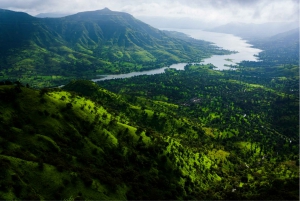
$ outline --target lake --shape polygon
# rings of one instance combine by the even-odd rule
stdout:
[[[258,61],[258,58],[253,55],[258,55],[262,50],[254,48],[245,40],[239,37],[229,34],[221,33],[209,32],[196,29],[164,29],[162,30],[176,31],[184,33],[188,35],[193,38],[208,41],[221,48],[233,51],[238,51],[238,53],[227,55],[214,55],[211,57],[203,60],[202,64],[206,64],[210,63],[217,67],[216,70],[227,70],[232,68],[224,65],[235,65],[240,62],[245,60],[246,61]],[[152,75],[157,74],[164,73],[164,70],[169,67],[163,67],[163,68],[146,71],[138,72],[134,72],[125,74],[111,75],[102,75],[106,77],[91,80],[94,81],[100,81],[112,79],[123,78],[127,78],[140,75]],[[168,68],[174,68],[178,70],[184,70],[184,66],[188,63],[181,63],[177,64],[173,64]]]
[[[167,29],[165,30],[176,31],[181,32],[186,34],[193,38],[208,41],[221,48],[233,51],[239,51],[235,54],[225,55],[213,55],[212,57],[205,59],[202,63],[206,64],[210,63],[217,67],[217,70],[226,70],[230,68],[223,65],[235,65],[242,61],[258,61],[258,58],[253,55],[258,55],[262,50],[255,48],[245,40],[239,37],[230,34],[211,32],[193,29]]]

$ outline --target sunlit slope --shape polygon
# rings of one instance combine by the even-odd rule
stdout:
[[[211,165],[212,161],[202,154],[196,153],[180,144],[180,140],[163,135],[153,130],[133,126],[118,115],[118,112],[108,112],[109,108],[92,101],[87,98],[69,92],[57,90],[51,91],[44,90],[38,91],[16,85],[12,86],[1,86],[1,155],[1,186],[0,193],[1,199],[60,199],[74,197],[89,199],[174,199],[193,197],[209,196],[205,191],[212,182],[221,180],[215,172],[208,174],[210,181],[204,181],[201,175],[197,173],[197,169],[201,168],[208,171]],[[115,95],[107,91],[107,96],[111,97]],[[186,124],[188,129],[193,129]],[[119,103],[116,98],[114,102]],[[204,165],[200,162],[204,160]]]
[[[256,143],[246,140],[235,140],[231,137],[228,141],[216,138],[214,127],[203,127],[181,110],[179,105],[161,100],[151,100],[141,97],[121,96],[108,91],[89,81],[74,81],[64,87],[64,91],[60,89],[50,90],[35,90],[23,87],[19,84],[0,86],[0,128],[1,132],[0,141],[1,182],[0,195],[1,199],[65,199],[69,198],[88,199],[228,199],[265,198],[261,195],[275,189],[274,182],[286,182],[281,186],[281,190],[288,189],[290,185],[297,181],[298,170],[294,160],[283,158],[276,162],[269,158],[260,159],[268,154],[268,148],[262,150]],[[292,188],[282,197],[286,198],[295,196]],[[234,140],[233,145],[228,144],[230,140]],[[268,171],[271,166],[274,171]],[[237,190],[232,194],[233,188]],[[261,193],[260,188],[265,188]],[[284,149],[289,150],[289,146]]]
[[[114,131],[110,131],[100,128],[109,124],[111,116],[100,106],[82,97],[74,96],[66,92],[40,92],[25,88],[17,88],[6,86],[1,88],[1,142],[2,146],[1,155],[1,161],[4,165],[2,171],[2,198],[7,199],[61,199],[71,195],[76,196],[81,194],[85,195],[88,194],[92,198],[99,198],[106,199],[111,198],[120,199],[124,198],[122,192],[109,195],[108,191],[103,182],[99,182],[99,179],[91,180],[95,178],[105,177],[108,185],[111,179],[107,179],[108,174],[98,168],[106,163],[100,161],[104,160],[104,147],[113,148],[118,145],[118,140],[112,134],[123,126],[114,125]],[[86,185],[95,187],[87,189]],[[87,164],[93,164],[93,168]],[[11,185],[4,185],[9,183],[10,181]],[[100,190],[91,190],[95,188]],[[94,166],[98,166],[97,170]]]
[[[99,85],[117,93],[123,95],[155,100],[166,100],[170,103],[178,105],[177,113],[184,119],[189,119],[196,124],[200,124],[205,135],[198,138],[188,138],[192,132],[183,130],[182,141],[188,147],[195,146],[200,148],[217,162],[216,171],[223,171],[218,173],[226,184],[233,184],[231,180],[236,176],[240,177],[240,192],[247,198],[266,199],[267,192],[271,188],[278,188],[277,194],[273,194],[273,199],[281,199],[287,195],[278,196],[285,190],[275,186],[272,182],[290,183],[288,175],[282,176],[284,164],[294,166],[294,170],[298,169],[299,141],[298,135],[299,125],[299,99],[297,94],[292,91],[283,91],[284,87],[293,87],[287,82],[283,85],[278,86],[265,82],[265,78],[248,76],[246,71],[242,77],[239,71],[228,71],[223,72],[210,70],[210,65],[188,65],[185,71],[169,70],[164,74],[153,76],[142,76],[125,79],[120,79],[98,82]],[[223,166],[215,156],[222,157],[228,156],[234,165],[230,168]],[[259,189],[264,185],[265,191],[259,193]],[[217,147],[222,147],[220,152]],[[291,167],[286,166],[287,170]]]

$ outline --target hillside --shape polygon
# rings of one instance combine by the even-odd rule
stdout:
[[[129,14],[121,12],[115,12],[106,8],[102,10],[83,12],[60,18],[37,18],[21,12],[16,12],[0,9],[0,40],[1,44],[0,53],[0,79],[3,80],[7,79],[18,80],[25,84],[28,83],[36,87],[65,84],[70,80],[74,78],[92,78],[100,74],[114,74],[152,69],[170,65],[179,62],[193,62],[198,61],[213,54],[220,54],[231,53],[228,51],[221,51],[207,42],[196,43],[172,37],[159,30],[152,27],[136,19]]]
[[[295,175],[294,184],[288,177],[282,175],[285,164],[295,164],[294,170],[299,169],[299,63],[297,29],[263,40],[257,40],[255,44],[263,50],[258,56],[261,61],[257,62],[242,61],[235,70],[227,71],[217,71],[211,70],[211,65],[187,65],[184,71],[179,71],[169,68],[166,73],[153,76],[141,76],[123,79],[106,80],[98,82],[99,86],[103,87],[131,100],[148,99],[179,105],[175,118],[186,117],[201,127],[205,134],[198,137],[194,136],[192,132],[184,130],[185,125],[179,131],[182,135],[177,136],[186,147],[203,148],[198,152],[214,158],[216,166],[210,170],[216,172],[222,179],[221,183],[225,188],[216,188],[210,193],[217,197],[208,199],[239,199],[272,200],[293,199],[298,200],[298,192],[294,187],[299,187],[299,177]],[[225,193],[228,186],[239,186],[236,191],[232,189],[232,195]],[[223,151],[229,153],[229,157],[223,161],[220,157],[227,156]],[[230,160],[233,166],[226,166]],[[166,133],[172,134],[172,130],[167,130]],[[285,185],[289,186],[290,190],[286,189]],[[291,170],[291,166],[286,169]],[[292,194],[297,195],[293,198]]]
[[[128,14],[107,9],[80,13],[60,18],[35,18],[25,13],[0,10],[0,75],[0,200],[229,200],[299,200],[299,30],[293,30],[263,39],[252,39],[251,43],[264,51],[257,55],[261,61],[256,62],[242,61],[234,70],[216,71],[211,64],[187,64],[184,70],[166,69],[164,74],[142,75],[129,78],[106,80],[95,83],[81,78],[89,79],[97,74],[106,73],[118,73],[156,68],[177,61],[194,61],[208,55],[230,53],[212,46],[206,42],[193,39],[182,33],[156,30]],[[42,86],[53,86],[65,83],[61,88],[47,88]]]
[[[275,35],[264,40],[254,40],[253,42],[256,47],[264,49],[265,51],[260,53],[259,57],[266,59],[270,61],[272,60],[282,64],[292,64],[296,65],[299,64],[299,28],[297,28],[292,30]],[[270,58],[266,58],[267,54]],[[269,56],[273,56],[273,58],[271,57]]]
[[[251,40],[251,43],[256,47],[264,50],[257,55],[261,61],[257,62],[244,61],[240,63],[241,68],[245,68],[248,70],[244,71],[249,75],[256,76],[261,76],[265,78],[265,82],[273,83],[273,85],[277,85],[275,83],[286,85],[285,91],[293,90],[295,94],[298,92],[299,86],[299,29],[292,29],[294,30],[287,31],[265,39],[261,39]],[[289,88],[292,84],[293,85],[293,89]],[[294,89],[296,87],[298,89]]]
[[[179,154],[184,152],[179,142],[157,133],[155,130],[147,130],[142,127],[134,126],[134,122],[110,107],[80,95],[60,90],[42,90],[38,91],[17,85],[4,85],[0,87],[1,99],[1,148],[0,152],[1,172],[0,199],[6,200],[21,199],[47,200],[68,199],[68,198],[102,200],[112,199],[116,200],[131,199],[169,199],[174,198],[179,199],[187,196],[183,187],[185,180],[191,181],[188,172],[183,172],[166,157],[171,148],[182,150],[172,152],[173,160],[179,160]],[[122,98],[89,82],[80,82],[71,84],[65,87],[85,88],[85,91],[93,90],[96,96],[100,96],[102,101],[108,100],[113,102],[117,105],[122,103]],[[130,111],[135,111],[137,115],[145,113],[140,107],[123,103]],[[188,162],[181,161],[182,166]]]
[[[0,87],[0,117],[1,141],[0,158],[1,166],[0,199],[7,200],[19,199],[23,200],[30,199],[41,200],[74,199],[103,200],[114,199],[154,200],[161,199],[195,199],[199,200],[218,199],[298,199],[298,178],[297,141],[294,126],[297,113],[291,112],[288,118],[279,112],[273,114],[273,110],[278,108],[278,104],[287,111],[292,111],[296,104],[292,95],[289,100],[282,99],[281,93],[261,90],[253,85],[246,86],[250,97],[257,97],[249,108],[232,98],[223,104],[230,104],[230,109],[223,107],[217,107],[219,90],[212,94],[198,99],[193,98],[196,92],[201,93],[202,89],[197,87],[186,97],[175,93],[177,83],[187,80],[183,71],[172,70],[168,73],[159,75],[155,79],[162,80],[166,76],[170,78],[166,84],[157,88],[168,90],[161,95],[162,90],[152,90],[151,99],[142,96],[145,90],[154,86],[149,79],[147,87],[142,90],[136,87],[134,79],[130,81],[138,94],[126,92],[115,94],[89,81],[73,81],[62,89],[48,89],[36,90],[24,87],[19,83],[14,84],[7,82]],[[204,78],[198,75],[211,73],[211,82],[217,82],[219,73],[200,67],[194,66],[187,73],[193,86]],[[272,127],[273,115],[292,126],[284,130]],[[269,95],[260,103],[265,110],[259,113],[257,100],[269,93]],[[225,123],[230,110],[235,113],[230,124]],[[237,88],[239,84],[232,82],[226,86],[227,90]],[[208,81],[203,88],[211,93],[214,89]],[[181,90],[182,95],[192,88],[185,84]],[[265,129],[258,129],[257,124],[264,125]],[[215,99],[216,105],[207,104]],[[128,87],[124,79],[123,87]],[[144,82],[145,76],[139,80]],[[242,96],[236,94],[230,97]],[[245,111],[247,118],[243,117]]]

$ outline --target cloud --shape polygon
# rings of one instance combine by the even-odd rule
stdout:
[[[297,21],[299,16],[299,11],[298,0],[187,0],[125,0],[58,0],[0,0],[1,4],[1,8],[27,12],[33,15],[40,13],[54,12],[63,13],[74,13],[89,10],[97,10],[106,7],[110,8],[112,10],[127,12],[135,16],[155,16],[181,18],[190,18],[199,20],[224,22],[237,21],[260,23],[272,21]]]

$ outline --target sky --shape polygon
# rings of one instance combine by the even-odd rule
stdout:
[[[213,22],[217,22],[221,24],[232,22],[257,23],[276,22],[282,22],[299,21],[299,0],[0,0],[0,8],[26,12],[32,15],[36,15],[40,13],[69,13],[71,14],[84,11],[100,10],[106,7],[112,10],[126,12],[138,18],[145,18],[153,17],[157,19],[161,18],[186,19],[205,21],[206,23]]]

